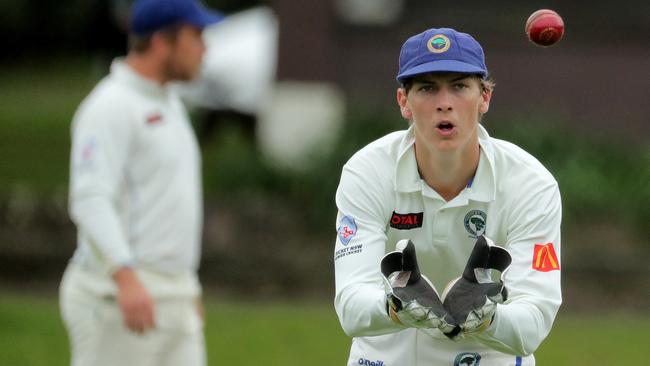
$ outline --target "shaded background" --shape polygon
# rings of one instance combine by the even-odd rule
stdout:
[[[203,150],[206,199],[206,218],[201,276],[208,294],[258,299],[297,297],[331,301],[333,297],[333,246],[336,210],[333,199],[342,164],[359,148],[389,131],[406,128],[395,103],[397,56],[405,38],[432,26],[450,26],[474,35],[485,48],[488,67],[498,84],[484,123],[492,135],[521,145],[544,163],[560,183],[564,206],[563,241],[563,285],[566,297],[562,312],[611,312],[642,313],[649,308],[650,166],[650,122],[647,114],[650,58],[650,3],[624,0],[612,3],[579,1],[502,1],[497,3],[466,1],[386,1],[383,16],[355,18],[349,14],[352,1],[212,1],[206,3],[230,15],[262,4],[271,7],[279,20],[277,83],[299,82],[334,86],[343,97],[346,111],[338,134],[327,149],[312,153],[307,167],[295,171],[272,161],[259,150],[257,116],[226,109],[194,109],[193,117]],[[112,58],[125,53],[124,21],[128,15],[128,1],[63,0],[56,2],[5,0],[0,3],[0,32],[3,36],[0,77],[0,289],[52,295],[75,246],[75,230],[67,215],[69,123],[78,104],[107,71]],[[527,16],[538,8],[553,8],[565,18],[566,35],[558,45],[547,49],[535,46],[527,40],[523,29]],[[298,115],[307,122],[317,116]]]

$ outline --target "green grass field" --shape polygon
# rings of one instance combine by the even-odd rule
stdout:
[[[207,316],[206,338],[210,365],[270,365],[287,366],[298,365],[323,366],[344,365],[350,341],[341,330],[332,307],[329,303],[300,303],[293,305],[276,302],[257,302],[219,301],[209,297],[206,304]],[[538,365],[566,366],[585,365],[643,365],[648,353],[650,317],[643,318],[613,315],[601,317],[568,315],[561,313],[551,334],[536,353]],[[67,336],[59,317],[57,299],[10,294],[3,294],[0,298],[0,365],[47,366],[67,365],[69,358]]]

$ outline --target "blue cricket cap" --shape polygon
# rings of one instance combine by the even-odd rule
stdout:
[[[413,76],[433,72],[455,72],[473,74],[478,74],[484,79],[488,73],[482,48],[478,42],[469,34],[458,32],[449,28],[433,28],[411,37],[402,46],[399,59],[399,68],[397,79],[400,83]]]
[[[171,25],[176,24],[188,24],[203,28],[211,24],[217,23],[224,18],[224,15],[216,11],[207,9],[200,4],[198,0],[136,0],[131,9],[130,28],[130,32],[140,35],[146,35]]]

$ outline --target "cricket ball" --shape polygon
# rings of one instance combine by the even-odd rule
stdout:
[[[564,22],[560,15],[555,11],[548,9],[540,9],[531,14],[526,23],[525,27],[525,31],[530,41],[540,46],[546,47],[554,44],[560,41],[564,34]]]

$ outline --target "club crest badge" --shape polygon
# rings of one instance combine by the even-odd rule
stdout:
[[[447,51],[451,46],[451,42],[448,37],[442,34],[438,34],[431,37],[427,43],[427,47],[431,53],[443,53]]]
[[[343,245],[347,245],[357,233],[357,226],[353,217],[349,216],[344,216],[341,220],[337,229],[339,239]]]
[[[477,238],[485,233],[487,217],[486,213],[480,210],[471,210],[465,215],[464,220],[464,225],[471,238]]]
[[[480,364],[481,357],[478,353],[472,352],[466,352],[458,354],[455,358],[453,366],[479,366]]]

